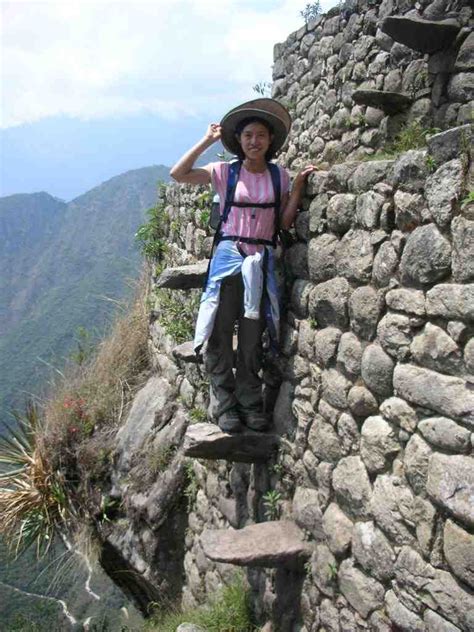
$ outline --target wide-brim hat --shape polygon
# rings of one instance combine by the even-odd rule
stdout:
[[[291,117],[287,109],[281,104],[275,100],[270,98],[258,98],[244,103],[230,110],[222,119],[220,123],[221,127],[221,141],[224,147],[233,154],[238,154],[240,146],[235,135],[237,125],[242,121],[250,117],[258,117],[268,122],[272,127],[274,136],[270,148],[274,152],[278,151],[283,145],[288,135],[291,125]]]

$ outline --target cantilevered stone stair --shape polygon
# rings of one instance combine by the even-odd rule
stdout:
[[[204,260],[195,264],[165,269],[161,274],[156,283],[156,287],[160,288],[177,289],[184,290],[202,287],[207,270],[208,264],[208,260]]]
[[[197,423],[189,426],[184,437],[183,449],[186,456],[205,459],[224,459],[231,462],[258,463],[267,461],[279,447],[279,437],[275,435],[250,431],[243,433],[230,434],[221,431],[217,425],[206,423]]]
[[[202,354],[197,354],[194,352],[193,341],[188,341],[175,347],[172,351],[174,357],[178,360],[185,363],[199,364],[203,362]]]
[[[211,560],[240,566],[259,567],[279,567],[284,566],[291,569],[301,569],[306,561],[311,555],[313,550],[309,542],[304,539],[304,534],[294,522],[287,520],[265,522],[251,525],[238,530],[229,529],[205,530],[201,536],[201,544],[205,555]]]
[[[352,96],[355,103],[359,105],[364,105],[383,110],[387,114],[391,115],[396,114],[405,110],[412,104],[412,99],[407,95],[402,93],[369,89],[365,90],[355,90]]]
[[[382,31],[388,35],[397,42],[402,44],[414,50],[424,53],[433,53],[448,48],[456,37],[460,29],[459,23],[454,19],[429,20],[410,15],[402,16],[390,16],[385,18],[382,22],[380,27]]]

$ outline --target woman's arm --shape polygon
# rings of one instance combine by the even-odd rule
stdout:
[[[292,225],[295,219],[298,208],[300,205],[303,191],[306,180],[310,173],[319,169],[314,165],[309,165],[300,171],[295,178],[291,192],[291,194],[286,194],[282,196],[281,205],[282,209],[280,227],[284,230],[288,230]]]
[[[207,184],[211,182],[211,175],[210,171],[207,167],[193,168],[194,163],[201,154],[221,137],[221,128],[219,124],[214,123],[209,125],[208,129],[204,137],[198,143],[182,156],[182,157],[172,168],[170,172],[170,176],[179,183],[202,184]]]

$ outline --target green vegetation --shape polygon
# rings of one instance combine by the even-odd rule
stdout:
[[[176,453],[176,448],[172,446],[163,445],[148,453],[146,459],[147,468],[152,476],[154,478],[168,467]]]
[[[385,160],[395,159],[398,155],[412,149],[420,149],[427,146],[427,137],[441,131],[436,128],[424,128],[417,120],[403,127],[395,137],[391,143],[387,143],[384,150],[380,150],[373,154],[364,158],[364,161]],[[426,157],[426,164],[430,170],[434,169],[436,165],[432,157]]]
[[[148,217],[148,221],[140,226],[136,232],[135,237],[141,246],[141,250],[144,256],[155,261],[161,262],[168,249],[166,234],[169,227],[169,218],[166,211],[165,194],[165,187],[167,186],[160,182],[159,189],[159,194],[160,200],[155,206],[150,208],[146,213]],[[176,232],[177,227],[171,228]]]
[[[474,203],[474,190],[472,190],[468,192],[468,193],[461,201],[461,208],[463,209],[470,204]]]
[[[329,563],[328,566],[329,574],[331,579],[333,580],[337,578],[338,570],[337,564],[335,563]]]
[[[168,289],[157,289],[154,293],[156,300],[156,310],[158,313],[158,320],[168,334],[178,343],[183,343],[193,337],[195,322],[200,299],[200,292],[181,293]]]
[[[203,422],[207,421],[207,412],[205,409],[198,407],[193,407],[189,412],[189,418],[191,419],[192,423],[196,423]]]
[[[151,620],[146,624],[144,629],[148,632],[174,632],[179,625],[186,622],[199,626],[206,632],[253,632],[257,630],[252,617],[248,589],[244,583],[242,576],[238,575],[231,584],[227,586],[204,606],[198,608],[183,610],[170,610],[154,614]]]
[[[254,85],[252,89],[257,93],[263,97],[270,97],[271,95],[271,83],[262,81]]]
[[[269,520],[274,520],[278,519],[279,515],[280,508],[279,504],[282,498],[280,492],[274,490],[270,490],[264,494],[263,498],[263,502],[265,509],[265,517]]]
[[[185,477],[186,481],[183,493],[187,501],[187,507],[188,511],[191,511],[195,501],[199,486],[194,468],[193,461],[188,461],[185,465]]]
[[[321,6],[319,0],[311,3],[307,3],[304,10],[300,11],[300,15],[304,18],[305,24],[314,19],[321,14]]]

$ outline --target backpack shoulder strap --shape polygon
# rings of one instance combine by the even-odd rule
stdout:
[[[274,247],[276,244],[280,228],[280,220],[281,198],[281,176],[279,167],[274,163],[269,162],[267,163],[271,176],[275,199],[274,216],[274,238],[273,236]]]
[[[230,163],[228,176],[227,183],[226,196],[225,203],[222,215],[221,223],[225,223],[227,221],[233,201],[234,201],[235,192],[238,181],[241,168],[242,162],[241,160],[237,160]]]

